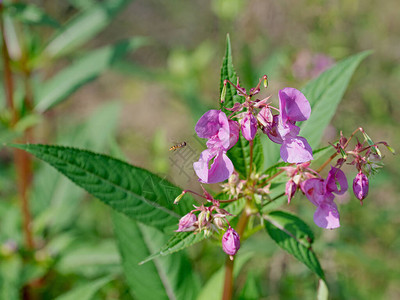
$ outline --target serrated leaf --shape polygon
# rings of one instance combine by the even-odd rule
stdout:
[[[36,97],[39,101],[35,108],[39,112],[43,112],[47,110],[66,99],[73,93],[82,86],[87,83],[94,80],[106,70],[114,63],[123,57],[128,53],[137,49],[146,43],[146,39],[138,37],[130,40],[123,41],[113,45],[106,46],[88,53],[79,59],[70,66],[62,70],[50,79],[46,81]]]
[[[306,138],[312,148],[318,147],[325,129],[331,121],[341,100],[353,74],[360,62],[372,52],[365,51],[349,57],[340,61],[331,68],[324,72],[317,78],[311,81],[301,90],[309,101],[311,106],[311,115],[309,120],[303,122],[300,126],[300,135]],[[268,140],[268,144],[265,150],[267,154],[265,167],[270,166],[280,159],[279,149],[280,145],[275,144]]]
[[[271,238],[282,248],[292,255],[307,266],[312,271],[322,279],[325,280],[324,273],[316,256],[311,247],[314,236],[308,225],[299,218],[298,217],[283,211],[274,211],[264,216],[266,229]]]
[[[240,134],[237,144],[227,152],[228,157],[232,160],[236,170],[242,177],[247,178],[249,174],[248,175],[250,164],[250,143]],[[261,142],[258,133],[253,140],[253,164],[257,170],[262,170],[263,165],[264,161],[264,157]]]
[[[45,13],[42,9],[37,6],[33,4],[17,3],[11,3],[6,6],[6,11],[10,16],[19,21],[26,24],[33,25],[44,25],[54,27],[56,28],[60,26],[58,22]]]
[[[108,205],[115,210],[123,213],[133,219],[138,220],[145,224],[156,227],[161,230],[170,225],[176,225],[183,214],[190,210],[190,197],[185,198],[179,206],[173,206],[173,200],[182,190],[173,185],[166,180],[144,169],[136,167],[117,159],[104,155],[69,147],[34,144],[11,146],[24,150],[39,158],[52,166],[82,188]]]
[[[133,297],[138,300],[157,299],[194,299],[199,289],[199,282],[197,277],[191,268],[189,260],[183,252],[174,254],[167,257],[158,258],[151,262],[144,265],[138,265],[139,262],[166,242],[167,237],[157,230],[143,225],[127,218],[123,215],[117,213],[113,213],[113,221],[115,229],[115,233],[122,258],[122,263],[124,270],[126,279]]]
[[[37,234],[45,234],[41,231],[45,229],[50,238],[56,233],[59,237],[59,232],[70,227],[74,224],[79,213],[79,205],[83,199],[84,191],[49,165],[43,165],[35,171],[34,181],[31,193],[31,207],[32,211],[35,216],[34,225],[34,232]],[[80,147],[94,151],[106,151],[110,138],[114,136],[120,114],[121,106],[116,102],[110,101],[98,107],[83,123],[74,124],[73,128],[59,132],[59,136],[56,140],[57,143],[70,146]]]
[[[46,57],[54,57],[63,55],[71,52],[92,38],[107,26],[120,10],[121,11],[131,0],[107,0],[96,4],[85,10],[84,10],[64,25],[55,35],[43,51],[43,55]]]
[[[88,300],[92,299],[96,292],[97,292],[112,279],[112,278],[108,276],[108,277],[101,278],[83,285],[71,290],[68,292],[54,299],[57,300],[77,300],[75,299],[84,300]]]
[[[221,69],[220,86],[220,95],[225,88],[225,101],[221,106],[221,110],[227,114],[231,113],[223,107],[232,108],[235,102],[243,102],[244,98],[237,95],[237,91],[229,82],[224,89],[224,80],[229,79],[233,84],[237,84],[237,76],[233,64],[231,46],[229,34],[228,33],[226,41],[226,50]],[[240,134],[238,142],[233,148],[228,151],[228,156],[232,161],[236,169],[242,176],[247,178],[250,164],[250,147],[249,142]],[[261,170],[264,158],[260,139],[257,134],[253,141],[254,145],[253,154],[253,162],[257,170]]]
[[[229,34],[227,34],[226,43],[226,49],[221,68],[220,83],[220,96],[224,87],[224,80],[228,80],[235,84],[237,83],[237,76],[233,65],[232,54],[230,39]],[[235,88],[229,83],[226,86],[225,101],[221,105],[221,110],[227,114],[231,113],[223,107],[229,108],[233,107],[234,102],[238,102],[237,92]]]

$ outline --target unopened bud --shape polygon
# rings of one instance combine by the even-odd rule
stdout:
[[[229,255],[232,256],[236,254],[240,247],[240,239],[239,235],[235,230],[230,227],[228,229],[223,236],[222,241],[222,247],[224,252]]]
[[[176,229],[176,232],[181,232],[194,231],[196,228],[195,223],[197,220],[197,216],[192,213],[188,213],[180,219],[179,223],[179,227],[177,231]]]
[[[215,217],[213,220],[214,225],[219,229],[221,229],[225,228],[226,223],[225,219],[224,219],[220,217]]]
[[[266,106],[262,108],[258,114],[257,117],[258,122],[264,127],[271,127],[273,122],[273,116],[270,108]]]
[[[268,86],[268,79],[267,75],[264,75],[263,78],[264,79],[263,82],[265,88],[269,87]]]
[[[369,187],[369,183],[368,179],[366,175],[360,171],[356,176],[353,182],[353,190],[355,195],[361,202],[362,205],[362,200],[366,198],[368,194]]]
[[[175,198],[174,203],[174,204],[178,204],[178,203],[185,194],[186,192],[187,191],[183,191],[182,193]]]
[[[291,199],[294,195],[297,189],[297,184],[293,181],[295,180],[290,179],[286,184],[285,191],[285,195],[289,196],[288,197],[288,204],[290,204],[291,200]]]
[[[221,94],[221,98],[220,99],[222,104],[225,100],[226,92],[227,86],[226,88],[227,84],[227,80],[225,80],[223,86]]]

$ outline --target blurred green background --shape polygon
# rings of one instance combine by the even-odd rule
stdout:
[[[174,164],[178,154],[167,151],[173,145],[186,140],[198,153],[202,147],[194,135],[194,123],[208,109],[218,107],[219,73],[225,46],[225,37],[228,32],[232,42],[234,65],[243,85],[248,88],[256,84],[260,76],[267,74],[269,78],[268,94],[277,102],[277,90],[287,86],[300,88],[318,73],[318,58],[328,64],[367,49],[375,51],[358,68],[333,121],[324,138],[325,143],[335,141],[341,130],[347,136],[360,125],[376,141],[386,141],[398,151],[400,139],[398,131],[400,118],[400,21],[397,1],[347,0],[330,1],[206,0],[179,1],[137,0],[131,2],[98,34],[82,48],[82,52],[135,36],[147,37],[147,44],[113,65],[96,80],[84,86],[60,105],[44,115],[43,120],[35,129],[35,142],[66,144],[126,157],[132,164],[148,169],[184,188],[199,188],[189,162],[184,169]],[[295,210],[311,227],[317,236],[315,249],[326,272],[332,299],[400,299],[400,251],[399,162],[396,156],[383,149],[385,167],[370,180],[370,193],[362,207],[351,193],[339,200],[342,228],[333,231],[323,230],[312,223],[313,208],[304,197],[296,196],[293,201]],[[35,178],[31,200],[36,238],[43,243],[45,251],[37,253],[39,266],[55,265],[47,280],[53,286],[45,293],[49,299],[78,284],[111,272],[120,273],[119,256],[115,246],[108,208],[96,201],[35,159]],[[264,299],[315,299],[316,280],[308,270],[275,246],[274,242],[263,235],[256,235],[247,242],[259,244],[259,252],[248,261],[238,282],[238,299],[251,299],[252,290],[259,292]],[[20,226],[14,174],[10,150],[2,149],[1,153],[0,186],[0,215],[2,252],[13,242],[21,244],[20,233],[12,231]],[[62,24],[81,10],[89,9],[96,1],[92,0],[32,1]],[[223,254],[216,255],[215,246],[207,242],[190,251],[196,267],[205,282],[223,265]],[[131,299],[122,278],[109,284],[96,296],[102,299]],[[56,63],[45,66],[38,75],[47,77],[71,62],[68,56]],[[38,34],[43,37],[50,36],[49,29],[44,27]],[[51,181],[57,181],[50,192],[48,186]],[[2,262],[2,268],[15,268]]]

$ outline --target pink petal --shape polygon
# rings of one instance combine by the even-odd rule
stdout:
[[[281,116],[283,121],[286,122],[287,120],[294,121],[303,121],[307,120],[310,116],[311,112],[311,108],[309,103],[305,96],[298,90],[294,88],[285,88],[279,91],[280,109]]]
[[[199,178],[200,182],[209,184],[221,182],[229,178],[232,173],[234,169],[233,165],[230,159],[226,155],[226,151],[221,151],[217,152],[210,149],[206,149],[201,153],[199,161],[195,162],[193,165],[196,174]],[[214,160],[210,168],[208,167],[210,160],[215,156]]]
[[[332,201],[323,201],[317,208],[314,214],[314,221],[316,225],[322,228],[331,229],[337,228],[340,227],[340,217],[336,204]]]
[[[330,170],[326,179],[326,189],[328,192],[332,192],[338,194],[336,195],[341,195],[345,193],[346,192],[348,188],[348,184],[347,179],[343,171],[337,168],[331,166],[331,170]],[[338,183],[340,187],[340,191],[338,188]]]
[[[306,139],[302,137],[295,137],[293,138],[288,138],[284,140],[280,149],[280,154],[283,161],[291,163],[303,163],[309,161],[313,159],[312,150]]]
[[[229,120],[228,119],[229,123],[230,134],[229,141],[229,147],[225,150],[228,150],[234,146],[237,142],[239,138],[240,127],[238,122],[237,121]]]
[[[310,202],[311,202],[316,206],[317,206],[323,201],[325,197],[325,193],[324,180],[322,179],[317,178],[313,178],[305,181],[301,183],[301,188],[304,193]]]
[[[200,138],[210,138],[218,134],[221,127],[229,128],[227,118],[225,114],[219,110],[209,110],[200,118],[195,127],[195,131]]]
[[[248,112],[242,120],[241,125],[242,134],[245,139],[249,141],[252,141],[254,138],[256,134],[257,130],[257,120],[254,116],[253,114],[249,113]]]

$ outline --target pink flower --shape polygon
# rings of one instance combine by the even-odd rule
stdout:
[[[304,121],[308,119],[311,113],[311,108],[309,102],[301,92],[293,88],[285,88],[279,91],[280,113],[278,116],[274,116],[273,119],[272,125],[264,130],[272,141],[282,145],[280,151],[281,157],[285,162],[294,163],[303,163],[313,159],[311,146],[308,143],[306,139],[298,135],[300,131],[299,127],[294,124],[298,121]]]
[[[332,167],[331,168],[326,179],[313,178],[307,180],[302,183],[301,187],[306,196],[317,208],[314,214],[314,221],[317,226],[324,228],[331,229],[340,227],[340,216],[336,205],[334,201],[334,193],[341,196],[348,188],[347,180],[342,170]]]
[[[241,127],[242,133],[244,138],[249,141],[253,140],[257,132],[257,120],[255,116],[251,113],[247,113],[244,117],[241,122]]]
[[[236,254],[240,247],[240,238],[238,234],[235,230],[230,227],[228,229],[223,236],[222,241],[222,247],[224,252],[229,255],[232,256]]]
[[[298,90],[294,88],[285,88],[279,91],[280,115],[283,122],[285,125],[289,121],[294,122],[299,121],[303,121],[307,120],[310,116],[311,112],[311,108],[309,103],[305,96]]]
[[[197,216],[192,213],[188,213],[180,219],[179,223],[179,227],[177,231],[176,229],[176,232],[180,232],[193,231],[196,229],[195,223],[197,222]]]
[[[338,195],[342,195],[346,192],[348,188],[348,184],[347,179],[343,171],[337,168],[331,166],[331,170],[330,170],[326,179],[326,190],[330,192],[332,192]]]
[[[207,183],[217,183],[228,179],[234,169],[233,164],[226,154],[227,151],[237,143],[239,136],[239,126],[237,122],[228,119],[223,111],[215,110],[210,110],[203,115],[196,124],[195,130],[199,137],[208,139],[206,144],[208,149],[204,150],[201,154],[199,160],[193,164],[194,169],[198,177],[200,182]],[[213,161],[210,167],[209,166],[212,159]]]
[[[355,195],[361,202],[362,205],[362,200],[366,198],[368,194],[369,188],[369,183],[368,179],[366,175],[360,171],[356,176],[354,180],[353,181],[353,191]]]

